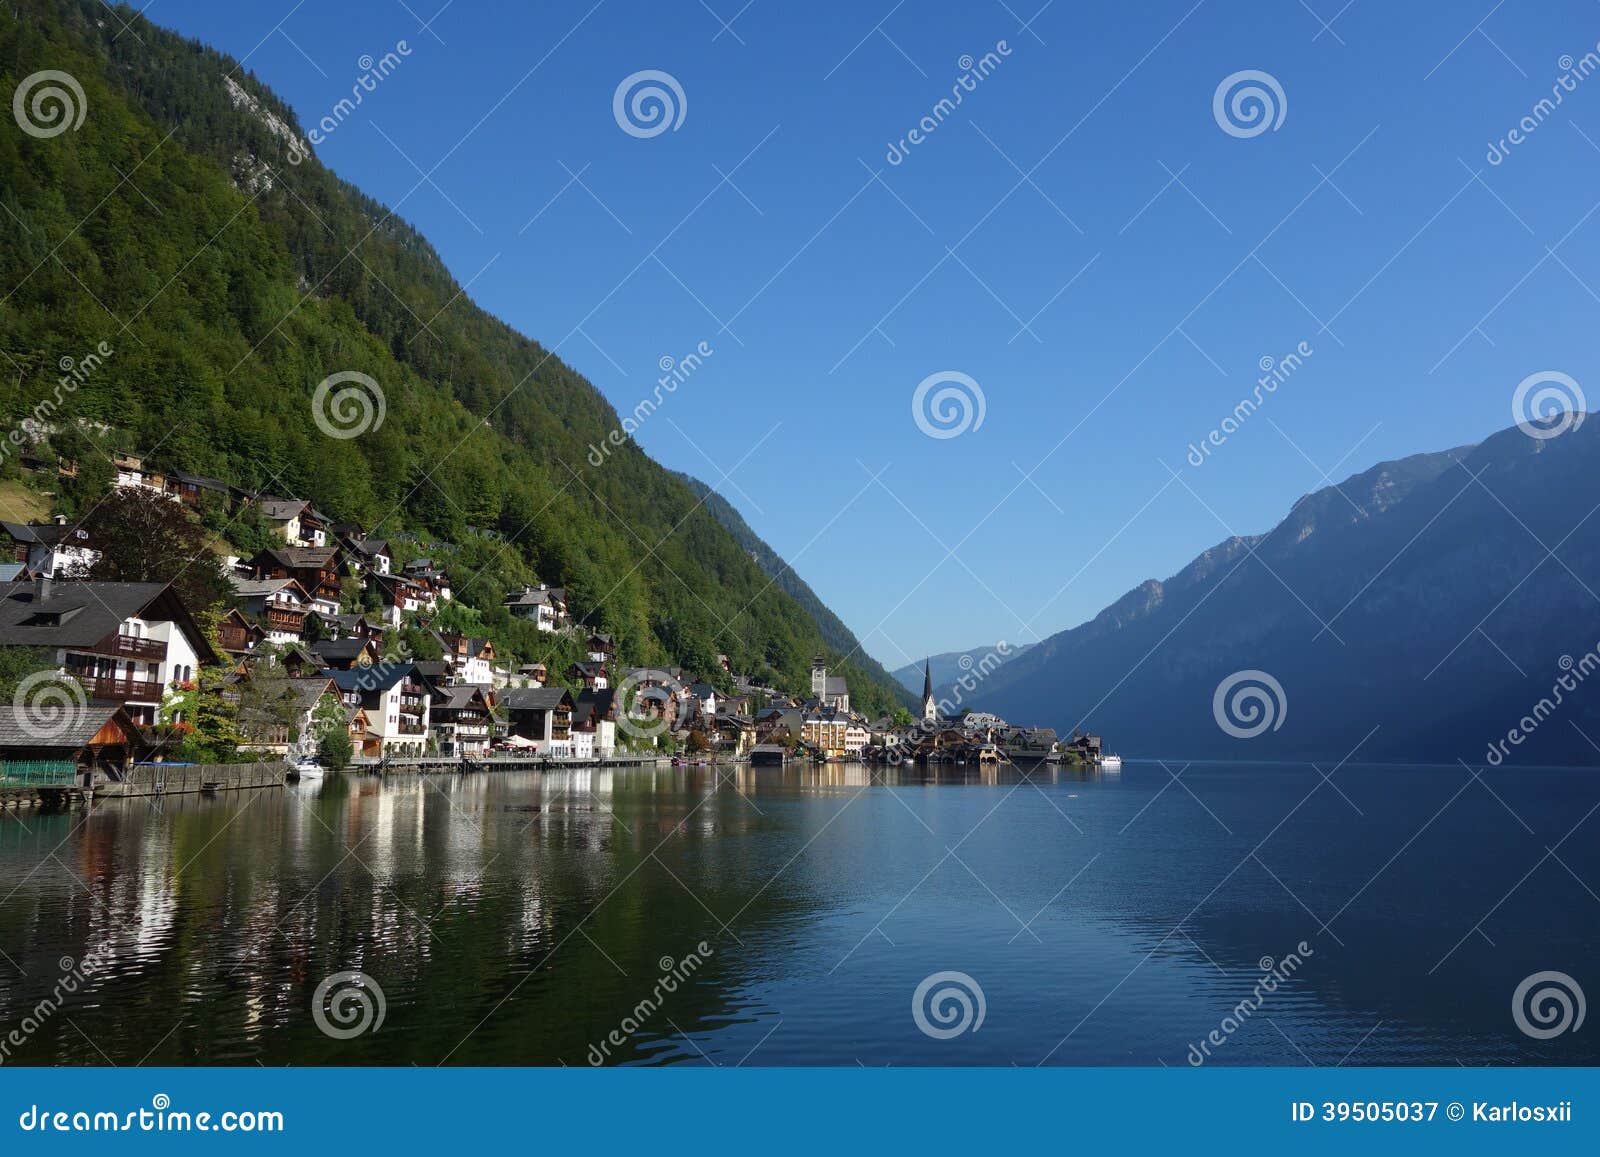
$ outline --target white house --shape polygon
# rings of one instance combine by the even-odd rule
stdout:
[[[57,516],[54,522],[39,524],[0,522],[0,527],[10,536],[16,561],[24,563],[27,571],[34,575],[47,575],[57,578],[82,578],[100,558],[100,552],[91,547],[89,532],[80,527],[68,526],[64,516]]]
[[[44,576],[33,583],[15,583],[0,596],[0,645],[39,648],[53,652],[62,670],[78,682],[88,699],[122,704],[136,723],[157,723],[160,706],[171,684],[194,679],[203,663],[218,662],[219,657],[172,588],[160,583],[58,582]]]

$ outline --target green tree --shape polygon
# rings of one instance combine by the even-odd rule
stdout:
[[[330,730],[321,736],[317,745],[318,760],[325,769],[333,771],[342,771],[350,765],[354,755],[353,744],[346,727],[341,726]]]
[[[192,614],[217,604],[230,588],[219,560],[210,550],[214,540],[182,504],[149,491],[128,489],[115,491],[92,509],[84,523],[92,544],[102,554],[89,573],[91,579],[106,581],[170,583]]]

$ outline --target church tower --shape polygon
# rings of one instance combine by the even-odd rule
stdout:
[[[937,708],[934,698],[931,677],[931,659],[926,659],[925,664],[925,677],[922,704],[922,718],[924,723],[933,723],[937,717]]]
[[[820,704],[825,702],[827,685],[827,669],[824,659],[818,655],[813,661],[811,669],[811,687],[813,697],[817,699]]]

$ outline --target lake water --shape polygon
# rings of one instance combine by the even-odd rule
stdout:
[[[1600,775],[1591,771],[1342,766],[1328,779],[1310,766],[1137,763],[1118,774],[949,768],[901,773],[850,765],[796,769],[643,769],[396,778],[336,777],[275,791],[111,803],[62,814],[0,816],[0,1032],[9,1064],[590,1064],[1073,1065],[1594,1064],[1600,1057],[1600,1024],[1540,1040],[1519,1029],[1512,996],[1526,976],[1556,970],[1600,996]],[[312,997],[328,977],[359,970],[370,982],[334,982],[319,1018],[337,1033],[362,1028],[360,1000],[374,1008],[364,1032],[343,1038],[319,1028]]]

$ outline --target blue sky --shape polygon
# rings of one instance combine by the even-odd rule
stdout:
[[[1594,390],[1600,307],[1600,74],[1581,80],[1495,165],[1485,156],[1600,40],[1596,3],[1252,3],[1044,4],[1038,0],[782,5],[773,0],[520,6],[415,0],[296,7],[155,0],[148,16],[239,57],[313,125],[352,89],[363,63],[406,42],[410,55],[316,150],[327,165],[420,227],[480,304],[561,353],[624,411],[652,392],[659,362],[708,343],[715,353],[636,434],[649,454],[716,485],[886,663],[1002,639],[1027,642],[1081,622],[1144,578],[1163,578],[1229,534],[1265,531],[1305,492],[1389,458],[1476,441],[1512,423],[1512,393],[1529,374],[1556,369]],[[929,438],[912,418],[917,384],[942,371],[968,375],[984,395],[983,424],[953,438]],[[652,137],[623,132],[612,110],[622,79],[645,69],[670,73],[685,94],[682,124]],[[1226,133],[1212,112],[1218,84],[1241,69],[1269,72],[1284,94],[1281,124],[1251,137]],[[1255,387],[1260,363],[1304,344],[1313,352],[1199,467],[1186,457]],[[897,165],[885,156],[986,52],[999,60]]]

